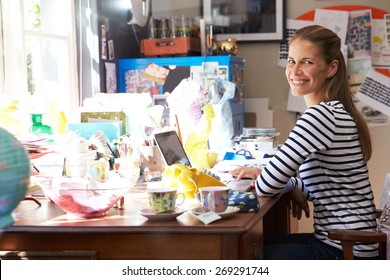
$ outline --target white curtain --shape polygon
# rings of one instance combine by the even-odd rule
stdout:
[[[27,81],[27,76],[26,57],[24,48],[23,29],[22,0],[0,0],[1,4],[1,21],[0,26],[2,29],[1,35],[0,57],[0,94],[4,94],[17,99],[23,98],[28,96]]]

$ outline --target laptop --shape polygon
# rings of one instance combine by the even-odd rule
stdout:
[[[176,163],[180,163],[191,167],[191,163],[177,134],[173,129],[172,131],[167,131],[156,133],[154,134],[154,138],[161,153],[165,161],[168,166],[172,165]]]
[[[192,167],[191,163],[177,134],[175,130],[171,130],[169,131],[159,132],[154,134],[154,138],[159,149],[165,161],[168,166],[172,165],[176,163],[180,163],[190,167]],[[243,179],[239,181],[235,181],[232,176],[231,178],[221,181],[233,190],[242,191],[246,191],[251,188],[250,184],[252,180],[247,179]],[[209,174],[213,172],[204,172]],[[214,175],[218,175],[217,173]],[[224,178],[227,176],[223,176]]]

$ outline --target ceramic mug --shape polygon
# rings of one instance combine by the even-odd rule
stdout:
[[[203,187],[199,189],[200,191],[200,198],[203,210],[206,212],[210,212],[211,211],[216,213],[220,213],[225,212],[228,206],[228,197],[229,189],[228,187],[220,186],[211,186],[209,187]]]
[[[153,188],[147,190],[149,200],[149,204],[152,211],[157,214],[160,213],[164,213],[175,212],[177,207],[184,203],[185,197],[184,193],[178,193],[176,188]],[[176,201],[180,195],[182,199],[179,203]]]

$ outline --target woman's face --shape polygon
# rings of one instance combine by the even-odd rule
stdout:
[[[304,96],[307,104],[309,106],[320,103],[324,99],[325,93],[325,85],[327,78],[333,76],[337,69],[334,65],[336,61],[332,62],[329,66],[321,56],[317,47],[309,41],[300,39],[296,39],[289,45],[289,53],[287,63],[286,71],[285,71],[287,79],[290,85],[293,96]]]

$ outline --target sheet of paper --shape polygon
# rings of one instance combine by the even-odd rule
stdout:
[[[309,25],[313,24],[313,22],[311,21],[301,20],[287,19],[286,22],[286,28],[285,32],[286,40],[280,43],[279,48],[279,53],[278,66],[282,67],[286,67],[287,63],[288,49],[288,43],[287,43],[293,34],[296,30]]]
[[[390,79],[384,75],[372,69],[367,73],[366,77],[357,93],[357,97],[360,101],[381,112],[389,116],[390,116]]]
[[[356,11],[351,11],[350,14],[348,29],[347,34],[348,54],[348,58],[366,57],[371,55],[371,20],[372,22],[371,10],[360,10]]]
[[[384,26],[386,27],[385,38],[387,38],[386,41],[387,49],[390,49],[390,28],[388,28],[390,25],[390,14],[386,14],[384,17]]]
[[[349,11],[344,11],[324,9],[316,9],[315,12],[314,23],[325,27],[335,32],[341,39],[341,45],[344,45],[347,34],[349,17]]]
[[[372,67],[372,62],[371,57],[363,57],[361,58],[354,58],[348,59],[347,75],[348,75],[349,82],[351,87],[360,86],[364,79],[367,73]]]
[[[372,43],[371,48],[372,66],[379,67],[390,67],[390,28],[387,28],[389,30],[386,36],[386,27],[385,25],[390,26],[390,13],[387,22],[383,20],[372,20]]]
[[[116,64],[114,63],[105,62],[106,74],[106,92],[109,93],[115,93],[117,92],[116,73]]]
[[[208,212],[197,216],[197,220],[198,219],[205,224],[208,224],[220,219],[221,219],[221,216],[213,212]]]
[[[216,175],[222,176],[221,180],[227,178],[223,174],[237,167],[242,166],[257,167],[261,167],[265,165],[269,162],[270,158],[261,158],[263,159],[258,159],[238,160],[223,160],[219,162],[212,168],[212,172],[218,174]]]

